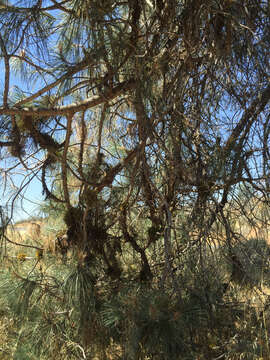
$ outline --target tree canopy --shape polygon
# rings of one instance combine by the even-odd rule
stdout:
[[[1,157],[8,165],[0,170],[3,187],[11,183],[17,169],[24,169],[24,179],[11,198],[11,209],[3,219],[12,218],[12,207],[35,178],[41,182],[48,213],[62,216],[66,231],[66,250],[72,250],[80,267],[91,270],[96,280],[104,276],[110,281],[154,284],[160,289],[168,288],[182,303],[189,288],[179,274],[188,261],[191,272],[198,267],[197,279],[205,280],[207,264],[205,258],[213,248],[225,246],[226,257],[232,268],[230,282],[242,269],[234,247],[250,236],[268,239],[269,218],[270,162],[269,138],[270,134],[269,110],[270,90],[269,76],[270,20],[270,1],[246,0],[130,0],[124,1],[102,0],[22,0],[3,3],[0,8],[0,57],[4,76],[0,112],[0,135]],[[131,263],[137,264],[131,272]]]

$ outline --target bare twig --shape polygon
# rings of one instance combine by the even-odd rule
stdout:
[[[3,106],[5,109],[8,105],[8,98],[9,88],[10,74],[9,55],[8,55],[4,41],[1,35],[0,36],[0,46],[4,57],[5,69],[5,82],[3,100]]]
[[[63,153],[63,156],[61,160],[62,168],[62,179],[65,202],[66,202],[68,208],[70,208],[71,207],[69,194],[67,176],[67,154],[70,142],[71,133],[72,129],[71,127],[74,114],[72,113],[67,116],[67,129],[66,133],[65,142]]]

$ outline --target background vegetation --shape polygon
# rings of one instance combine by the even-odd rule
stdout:
[[[1,207],[0,344],[1,359],[154,359],[270,359],[269,338],[269,191],[270,187],[269,114],[270,85],[269,80],[270,4],[266,1],[153,0],[103,1],[85,0],[3,1],[0,10],[0,54],[4,77],[0,115],[1,177],[2,187],[9,196],[9,202]],[[34,181],[40,181],[43,189],[42,223],[20,236],[11,230],[15,205],[24,199],[25,189],[30,189]]]

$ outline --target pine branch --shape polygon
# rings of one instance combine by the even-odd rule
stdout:
[[[132,78],[131,80],[122,82],[100,95],[96,95],[83,101],[62,106],[50,108],[40,108],[36,107],[22,108],[23,109],[13,107],[8,109],[0,108],[0,115],[12,115],[27,116],[29,115],[38,117],[49,116],[55,116],[59,115],[65,116],[74,113],[87,110],[109,101],[110,101],[119,96],[130,90],[132,90],[135,86],[135,82]]]

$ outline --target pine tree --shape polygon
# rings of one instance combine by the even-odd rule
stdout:
[[[0,6],[0,55],[3,78],[0,113],[0,133],[1,159],[7,163],[0,181],[13,191],[2,224],[2,254],[10,260],[11,271],[4,276],[15,276],[18,281],[17,296],[18,323],[25,312],[27,320],[20,335],[31,342],[39,358],[58,355],[62,358],[88,358],[97,352],[100,358],[109,358],[108,351],[123,359],[186,359],[192,357],[219,358],[225,350],[221,342],[230,343],[238,315],[233,311],[221,325],[222,316],[227,310],[219,305],[235,285],[232,278],[238,263],[245,267],[242,255],[234,251],[247,234],[235,225],[238,218],[257,232],[262,226],[269,227],[269,218],[260,219],[252,207],[246,214],[245,195],[239,197],[239,187],[247,187],[246,196],[258,204],[269,205],[269,104],[270,94],[268,57],[270,8],[268,2],[229,0],[218,1],[200,0],[131,0],[125,1],[91,0],[23,0],[6,2]],[[34,179],[38,179],[42,185],[44,200],[51,216],[61,217],[65,233],[64,260],[51,255],[36,258],[30,267],[26,252],[22,258],[12,258],[12,241],[5,229],[12,218],[15,203]],[[230,340],[218,339],[214,349],[209,345],[221,327]],[[23,169],[24,177],[20,186],[12,188],[14,176]],[[41,250],[35,243],[27,249]],[[251,350],[255,334],[248,342]],[[35,337],[36,329],[41,336]]]

